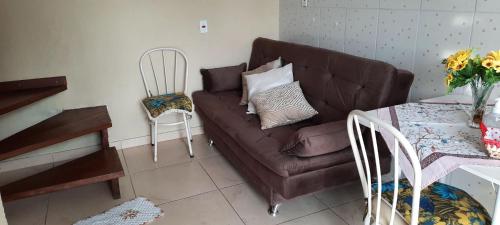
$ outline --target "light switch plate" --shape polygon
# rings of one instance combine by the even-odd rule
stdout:
[[[309,0],[302,0],[302,7],[308,7],[309,5]]]
[[[200,23],[200,33],[202,33],[203,34],[208,32],[208,24],[207,20],[201,20]]]

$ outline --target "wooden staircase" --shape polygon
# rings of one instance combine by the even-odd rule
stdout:
[[[0,160],[4,160],[78,137],[93,133],[99,133],[101,138],[101,150],[40,173],[0,187],[2,198],[5,202],[67,189],[99,182],[108,181],[113,198],[120,198],[120,192],[118,178],[125,175],[116,149],[109,146],[107,129],[112,125],[106,106],[99,106],[86,108],[66,110],[56,115],[0,141]],[[0,115],[66,90],[67,86],[65,77],[53,77],[49,78],[6,82],[0,82]]]

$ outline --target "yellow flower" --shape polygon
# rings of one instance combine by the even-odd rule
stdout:
[[[482,66],[489,69],[494,67],[495,62],[494,59],[488,58],[489,57],[485,58],[482,62]]]
[[[495,61],[500,61],[500,50],[498,51],[491,51],[491,52],[487,54],[486,58],[490,58],[494,60]]]
[[[492,68],[498,73],[500,73],[500,50],[498,51],[492,51],[489,53],[487,55],[483,60],[482,64],[484,67],[489,69]]]
[[[458,53],[457,60],[461,61],[465,61],[469,59],[471,57],[472,53],[472,49],[466,49],[468,50],[459,51]]]
[[[496,72],[499,73],[500,73],[500,61],[497,61],[493,64],[495,65],[493,66]]]
[[[445,79],[445,83],[448,87],[449,86],[451,82],[452,82],[454,78],[452,74],[448,74],[446,78]]]
[[[459,71],[466,67],[470,58],[472,53],[472,49],[464,49],[466,50],[461,50],[454,54],[448,57],[447,62],[447,68],[452,70],[455,71]]]
[[[448,61],[447,68],[452,70],[455,71],[459,71],[463,69],[468,63],[468,61],[461,61],[451,60],[453,61]]]

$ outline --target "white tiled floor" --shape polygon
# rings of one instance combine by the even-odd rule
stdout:
[[[113,200],[105,183],[96,184],[8,203],[4,206],[9,225],[60,225],[71,224],[81,219],[98,214],[123,202],[140,196],[149,198],[165,211],[165,215],[153,223],[153,225],[244,225],[273,225],[277,224],[288,225],[351,225],[360,224],[363,211],[363,203],[360,186],[356,184],[349,184],[323,191],[312,195],[300,197],[284,203],[280,209],[280,214],[274,218],[267,215],[267,204],[264,198],[247,184],[244,179],[215,149],[208,146],[207,139],[202,135],[194,137],[193,149],[196,155],[195,159],[190,159],[183,140],[175,140],[159,143],[159,162],[153,164],[151,146],[142,146],[119,151],[127,175],[119,180],[123,199]],[[13,179],[31,174],[36,170],[47,169],[42,167],[0,174],[0,183],[4,183]]]

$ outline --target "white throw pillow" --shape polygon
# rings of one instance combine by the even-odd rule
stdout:
[[[270,70],[275,69],[282,67],[281,57],[278,58],[278,59],[265,64],[253,70],[245,72],[242,73],[242,99],[241,97],[240,105],[247,105],[249,100],[248,97],[248,92],[247,83],[245,77],[251,75],[258,74],[270,71]]]
[[[270,71],[258,74],[245,76],[247,82],[248,90],[248,99],[250,99],[256,94],[270,89],[276,87],[286,84],[293,83],[293,66],[291,63],[283,67],[271,70]],[[251,102],[249,102],[247,112],[249,114],[254,114],[256,113],[254,104]]]

